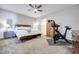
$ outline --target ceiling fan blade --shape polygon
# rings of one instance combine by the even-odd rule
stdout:
[[[36,8],[38,8],[42,7],[42,5],[40,5]]]
[[[35,7],[31,4],[28,5],[31,6],[33,8]]]
[[[37,8],[37,5],[35,5],[35,8]]]
[[[37,10],[41,12],[44,10]]]

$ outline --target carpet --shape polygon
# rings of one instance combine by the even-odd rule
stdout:
[[[54,40],[52,39],[47,39],[48,44],[51,46],[66,46],[73,45],[66,42],[63,40],[59,40],[55,43],[57,44],[54,44]],[[72,41],[70,40],[69,40],[70,42]]]

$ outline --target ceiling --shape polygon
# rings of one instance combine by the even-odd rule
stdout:
[[[52,13],[66,8],[73,6],[75,4],[42,4],[42,6],[43,7],[39,8],[43,10],[43,12],[34,13],[33,11],[28,11],[28,9],[34,9],[27,4],[2,4],[1,3],[0,8],[8,10],[14,12],[18,13],[32,17],[37,18],[43,16],[52,12]]]

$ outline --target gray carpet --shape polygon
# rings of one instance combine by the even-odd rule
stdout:
[[[68,43],[63,40],[58,40],[56,44],[54,44],[54,40],[52,39],[47,39],[48,44],[51,46],[66,46],[73,45]],[[69,41],[71,42],[70,39]]]
[[[48,38],[46,37],[37,37],[39,38],[35,38],[35,39],[24,42],[21,43],[20,40],[19,42],[17,38],[7,39],[0,40],[0,54],[71,54],[72,53],[71,48],[73,47],[69,46],[49,46],[46,40]]]

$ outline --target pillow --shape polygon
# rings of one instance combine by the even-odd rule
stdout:
[[[16,27],[16,29],[21,30],[30,30],[32,28],[28,27]]]
[[[22,36],[29,33],[27,32],[29,31],[23,30],[17,30],[13,31],[15,32],[17,36]]]

